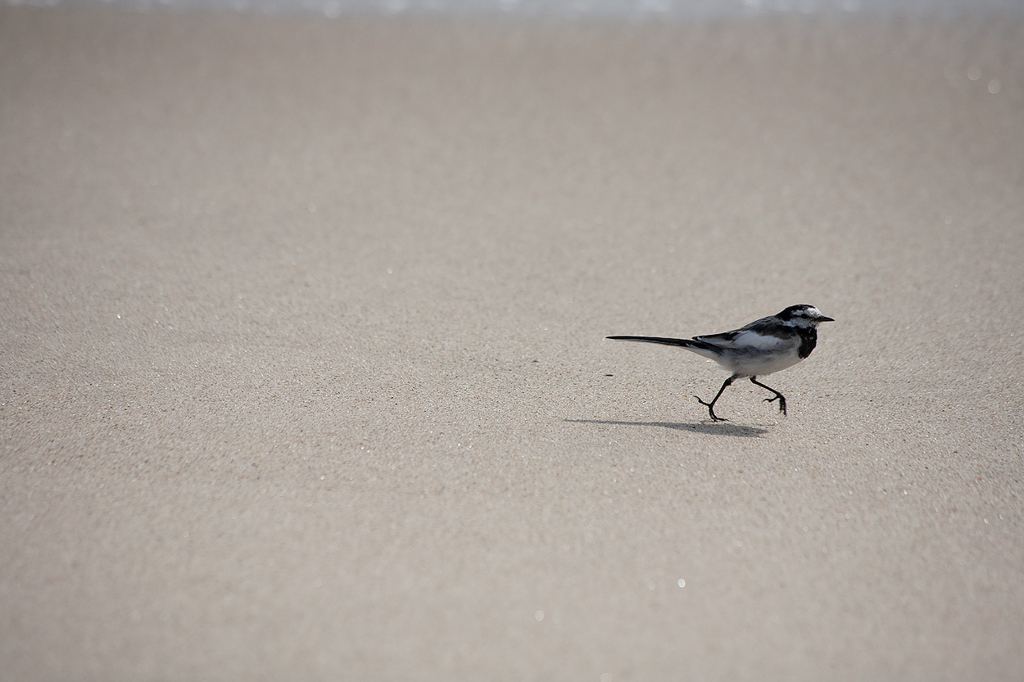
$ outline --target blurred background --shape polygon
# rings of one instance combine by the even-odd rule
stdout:
[[[426,13],[461,15],[491,15],[536,16],[562,18],[587,17],[639,20],[657,19],[700,20],[779,14],[803,14],[843,15],[850,14],[909,16],[951,16],[1024,12],[1024,3],[1019,0],[6,0],[7,4],[41,6],[64,5],[113,5],[143,8],[162,7],[177,9],[209,9],[267,13],[317,13],[331,18],[353,13],[383,14]]]

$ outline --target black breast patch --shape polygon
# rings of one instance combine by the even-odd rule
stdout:
[[[798,355],[802,360],[809,356],[816,346],[817,338],[817,333],[815,328],[811,327],[809,328],[798,328],[798,333],[801,341],[798,350]]]

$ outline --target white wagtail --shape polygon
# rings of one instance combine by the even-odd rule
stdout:
[[[834,321],[811,305],[802,304],[788,307],[776,315],[762,318],[733,331],[684,339],[634,336],[609,336],[608,339],[655,343],[682,347],[716,362],[730,374],[710,404],[696,397],[700,403],[708,407],[712,421],[728,421],[714,414],[714,405],[727,387],[737,379],[749,378],[752,383],[773,393],[775,397],[763,399],[767,402],[778,400],[780,411],[786,415],[786,399],[781,393],[757,381],[757,377],[787,369],[808,357],[816,346],[817,338],[816,328],[820,323]]]

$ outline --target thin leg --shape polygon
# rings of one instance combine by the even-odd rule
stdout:
[[[750,381],[756,385],[774,393],[774,397],[763,399],[767,402],[779,401],[779,408],[781,413],[785,415],[787,414],[786,401],[785,397],[779,392],[757,381],[756,382],[756,377],[751,377]]]
[[[735,374],[727,378],[714,398],[710,403],[703,401],[697,396],[695,396],[700,403],[708,407],[710,418],[714,421],[728,421],[727,419],[721,418],[716,416],[713,409],[715,404],[726,388],[741,375]]]

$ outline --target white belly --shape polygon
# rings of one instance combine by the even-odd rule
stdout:
[[[751,351],[743,352],[732,350],[726,351],[718,361],[722,368],[729,372],[746,376],[765,376],[789,368],[802,361],[795,347],[785,353]]]

